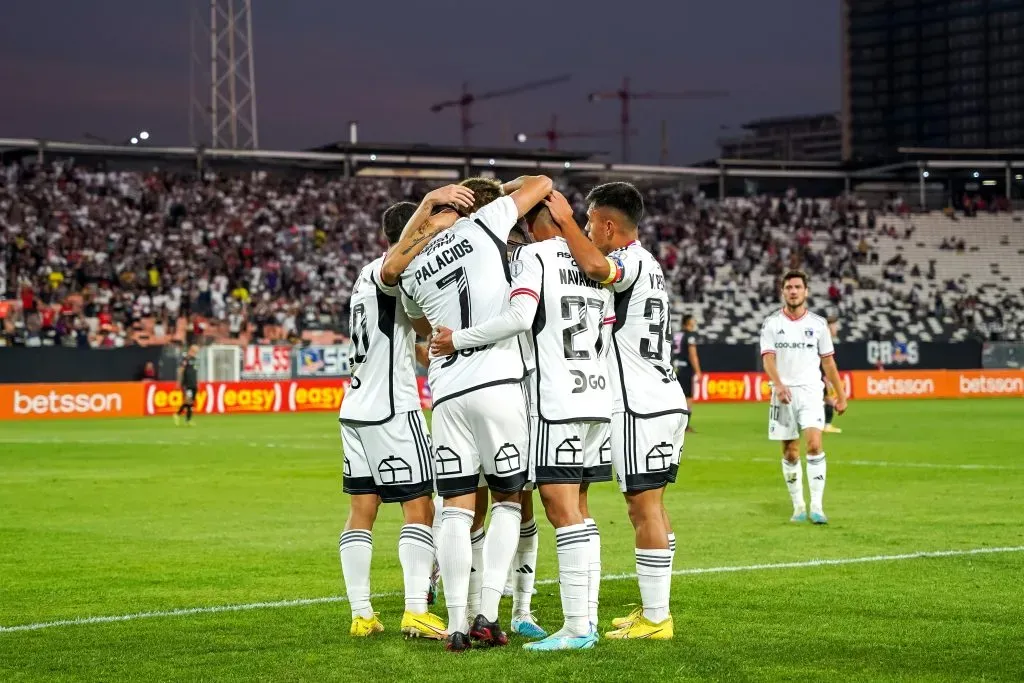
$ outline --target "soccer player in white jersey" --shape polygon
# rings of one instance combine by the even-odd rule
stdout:
[[[339,412],[344,458],[343,491],[351,496],[350,513],[339,543],[339,554],[352,615],[351,636],[368,636],[385,629],[370,603],[370,570],[372,551],[372,529],[380,502],[401,502],[405,522],[399,537],[399,558],[403,569],[406,601],[401,631],[409,636],[442,639],[446,636],[444,621],[427,611],[427,597],[434,554],[434,541],[431,533],[433,476],[429,439],[420,406],[414,363],[415,333],[398,299],[399,289],[381,282],[382,256],[364,267],[356,280],[350,301],[350,331],[353,342],[352,379]],[[392,206],[383,214],[383,231],[389,244],[404,248],[402,231],[417,205],[406,202]],[[471,193],[450,186],[432,193],[431,201],[468,204],[472,201]]]
[[[761,331],[760,346],[765,371],[773,385],[769,416],[769,440],[782,441],[783,458],[782,468],[793,506],[792,522],[803,522],[807,520],[800,460],[800,434],[804,435],[807,449],[806,464],[810,503],[810,520],[816,524],[828,524],[822,503],[826,480],[826,459],[822,447],[822,431],[826,422],[822,398],[824,387],[821,377],[822,368],[835,393],[835,411],[841,414],[847,409],[847,399],[834,357],[834,347],[827,320],[807,310],[808,278],[802,271],[787,271],[782,279],[783,308],[766,317]]]
[[[520,495],[528,476],[528,422],[526,402],[520,385],[527,371],[519,340],[513,338],[461,351],[448,357],[431,357],[428,372],[434,402],[433,437],[436,485],[445,502],[438,541],[438,556],[449,615],[447,649],[460,652],[470,646],[469,637],[494,646],[508,643],[498,621],[498,606],[519,539],[521,519]],[[550,193],[551,181],[545,176],[531,176],[503,185],[482,178],[463,181],[474,193],[473,212],[460,218],[451,228],[434,237],[401,274],[405,308],[421,333],[435,327],[466,328],[501,314],[507,302],[511,277],[505,251],[508,235],[521,216]],[[491,521],[484,542],[480,611],[470,625],[466,614],[472,565],[471,538],[474,505],[481,470],[492,493]]]
[[[531,412],[530,458],[532,471],[548,517],[555,530],[564,625],[561,630],[525,648],[537,651],[591,648],[596,642],[597,588],[590,573],[594,531],[593,520],[584,520],[580,502],[586,500],[585,483],[612,479],[608,424],[611,416],[612,399],[603,352],[602,326],[613,322],[610,291],[585,276],[576,265],[548,210],[541,205],[525,217],[535,241],[516,250],[511,266],[513,278],[510,305],[501,316],[455,332],[441,327],[432,340],[431,353],[448,354],[510,338],[529,330],[530,347],[536,359],[536,369],[530,378]]]
[[[597,186],[587,195],[589,240],[577,227],[570,204],[555,191],[546,203],[559,226],[578,265],[589,278],[610,287],[614,293],[614,318],[609,365],[614,399],[611,452],[616,479],[626,499],[629,515],[635,530],[635,559],[642,606],[626,617],[614,620],[606,637],[614,639],[672,639],[673,622],[669,607],[674,540],[663,499],[666,486],[676,480],[688,413],[686,401],[671,364],[670,306],[663,272],[657,260],[638,242],[638,224],[643,214],[643,198],[630,183],[616,182]]]

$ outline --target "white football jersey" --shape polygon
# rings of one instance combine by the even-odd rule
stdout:
[[[344,396],[338,419],[347,424],[364,425],[385,423],[397,414],[421,409],[415,369],[415,333],[403,308],[398,303],[399,289],[381,284],[380,275],[383,256],[364,267],[356,280],[350,301],[350,332],[352,343],[350,360],[352,367],[351,383]]]
[[[774,352],[780,380],[788,387],[823,385],[820,366],[821,358],[833,355],[834,347],[826,319],[809,311],[795,319],[789,317],[781,308],[767,317],[761,329],[760,344],[761,356]]]
[[[515,252],[511,268],[513,279],[511,296],[528,295],[538,300],[538,307],[530,332],[537,370],[532,374],[532,411],[547,422],[610,421],[612,406],[612,392],[604,354],[602,328],[606,319],[611,322],[611,293],[600,284],[587,278],[575,263],[564,239],[557,237],[523,246]]]
[[[511,197],[501,197],[467,218],[460,218],[453,226],[434,237],[403,273],[401,282],[406,310],[414,318],[426,318],[433,327],[444,326],[455,330],[467,328],[501,314],[508,300],[510,277],[505,240],[519,218],[516,206]],[[522,381],[527,372],[519,339],[514,337],[493,344],[459,351],[447,357],[430,357],[428,377],[435,406],[448,399],[488,386]]]
[[[614,321],[612,329],[612,347],[609,359],[609,371],[612,376],[616,412],[624,411],[637,417],[649,417],[686,412],[686,399],[674,373],[671,360],[670,304],[661,265],[637,240],[624,247],[614,251],[608,256],[618,269],[609,285],[614,291]]]

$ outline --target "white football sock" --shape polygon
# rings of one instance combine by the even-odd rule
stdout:
[[[517,548],[521,518],[521,507],[519,503],[501,502],[492,505],[490,522],[484,543],[483,561],[484,567],[481,595],[480,612],[489,621],[497,621],[499,605],[509,568]]]
[[[448,507],[443,510],[441,528],[437,540],[437,555],[441,571],[444,589],[444,594],[449,616],[448,625],[449,632],[469,633],[466,610],[472,561],[470,538],[470,529],[473,519],[473,512],[458,508]]]
[[[353,619],[357,617],[369,618],[374,616],[370,600],[370,572],[372,553],[372,532],[368,530],[354,529],[342,532],[339,541],[339,552],[344,581]]]
[[[483,579],[484,562],[483,557],[485,537],[485,530],[481,528],[471,532],[471,548],[472,568],[469,581],[468,606],[468,616],[471,622],[480,613],[481,591]]]
[[[588,600],[589,586],[590,543],[591,533],[586,524],[579,524],[555,529],[557,557],[558,561],[560,594],[565,624],[559,633],[568,636],[582,636],[590,633]]]
[[[672,563],[670,563],[670,570],[674,561],[674,557],[676,549],[676,537],[673,531],[668,533],[669,550],[671,554]]]
[[[536,576],[536,565],[538,550],[538,532],[535,519],[520,524],[519,542],[513,566],[514,570],[513,616],[524,616],[530,614],[532,597]]]
[[[405,602],[405,610],[417,614],[424,614],[427,610],[427,595],[430,585],[430,575],[434,560],[435,550],[431,528],[421,524],[406,524],[401,529],[398,547],[398,553],[404,576]]]
[[[443,507],[443,499],[439,496],[435,496],[433,500],[434,510],[434,515],[432,525],[432,534],[435,541],[440,531]]]
[[[817,455],[807,455],[806,460],[808,487],[810,492],[811,508],[814,511],[821,511],[824,491],[826,482],[826,457],[824,452]]]
[[[585,518],[584,522],[589,532],[588,583],[588,602],[589,622],[595,625],[598,623],[598,614],[601,573],[601,543],[600,534],[594,518]]]
[[[663,621],[668,617],[671,585],[671,564],[672,560],[671,551],[667,549],[644,549],[636,548],[635,553],[636,569],[643,608],[643,616],[653,623],[657,624]]]
[[[795,463],[790,463],[784,459],[782,461],[782,470],[793,504],[794,510],[805,508],[802,477],[802,470],[799,460]]]

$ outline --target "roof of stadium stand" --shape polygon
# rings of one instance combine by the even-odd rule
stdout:
[[[517,148],[492,148],[383,143],[331,143],[309,150],[237,150],[233,149],[100,144],[26,139],[0,138],[0,156],[17,157],[55,155],[143,162],[160,161],[195,162],[198,155],[211,162],[279,164],[327,167],[342,166],[355,175],[372,169],[439,170],[452,174],[492,170],[519,171],[565,171],[659,177],[736,177],[845,179],[850,181],[873,179],[917,180],[922,170],[957,172],[980,170],[992,173],[1024,168],[1024,149],[955,149],[899,148],[899,158],[883,165],[822,162],[797,162],[738,159],[710,159],[687,166],[620,164],[597,160],[592,152],[535,150]]]

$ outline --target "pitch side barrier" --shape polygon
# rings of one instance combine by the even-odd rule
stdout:
[[[118,417],[171,416],[182,405],[183,393],[174,382],[122,382],[116,383],[0,384],[0,420],[25,420]],[[1005,370],[928,370],[842,371],[841,376],[851,399],[996,398],[1024,398],[1024,369]],[[195,401],[195,412],[199,415],[337,412],[344,399],[349,383],[347,378],[334,379],[258,380],[231,382],[200,382]],[[694,399],[698,402],[757,402],[770,400],[771,389],[767,376],[758,372],[727,372],[707,371],[694,384]],[[432,406],[429,384],[421,376],[418,380],[421,405],[425,410]]]

